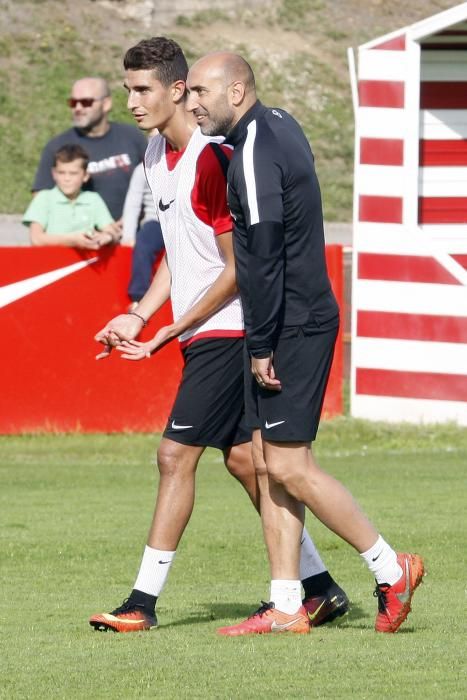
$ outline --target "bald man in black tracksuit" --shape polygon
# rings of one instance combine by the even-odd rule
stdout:
[[[289,372],[301,345],[306,352],[301,362],[310,363],[317,385],[305,393],[300,381],[306,371],[302,363],[298,368],[297,383],[293,374],[282,386],[281,392],[265,393],[267,409],[257,400],[255,383],[247,394],[250,413],[257,406],[260,420],[254,426],[265,431],[264,437],[277,441],[312,441],[315,437],[339,320],[339,310],[327,276],[321,197],[310,146],[297,122],[283,110],[268,109],[258,101],[239,121],[228,135],[228,142],[235,148],[228,174],[228,201],[235,222],[234,236],[237,276],[244,312],[248,352],[252,358],[268,358],[281,347],[287,354],[282,373],[274,362],[279,380],[283,382],[283,371]],[[325,371],[316,376],[314,369],[315,358],[309,358],[303,338],[319,336],[327,349],[323,360]]]
[[[326,270],[321,198],[311,150],[300,125],[283,110],[264,107],[257,99],[252,68],[239,56],[227,52],[207,55],[192,66],[186,83],[190,93],[186,107],[193,112],[203,133],[211,135],[223,134],[235,150],[228,171],[228,201],[234,221],[234,244],[238,285],[243,305],[246,331],[245,400],[247,421],[253,429],[253,452],[260,490],[263,530],[268,550],[272,578],[269,601],[244,622],[219,629],[226,636],[275,632],[306,633],[306,612],[301,605],[298,570],[300,533],[304,522],[304,504],[331,530],[353,546],[361,555],[375,577],[378,606],[375,629],[380,632],[395,632],[409,614],[412,595],[425,573],[421,556],[395,552],[367,519],[344,486],[320,469],[309,448],[317,430],[338,328],[338,309]]]

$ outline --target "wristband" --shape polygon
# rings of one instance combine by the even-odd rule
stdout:
[[[143,324],[143,328],[147,326],[147,321],[139,314],[134,311],[131,311],[126,314],[128,315],[133,315],[140,319],[141,320]]]

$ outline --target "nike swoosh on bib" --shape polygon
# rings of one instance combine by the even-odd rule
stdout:
[[[80,262],[42,274],[35,276],[7,285],[0,287],[0,308],[6,306],[55,282],[97,261],[97,257],[84,261]]]
[[[286,422],[285,420],[281,420],[281,421],[274,422],[272,423],[268,423],[268,421],[265,422],[265,428],[268,429],[269,429],[282,424]]]
[[[174,199],[169,202],[166,204],[163,203],[161,198],[160,197],[159,204],[159,208],[161,211],[165,211],[169,209],[170,205],[175,201]]]

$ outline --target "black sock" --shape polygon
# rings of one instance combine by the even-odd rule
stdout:
[[[143,607],[145,610],[153,615],[155,611],[156,602],[158,597],[153,595],[148,594],[136,589],[133,589],[129,597],[128,601],[136,606]]]
[[[301,581],[304,590],[304,597],[306,598],[319,595],[326,595],[330,588],[336,585],[336,583],[330,575],[328,571],[326,571],[319,574],[307,578]]]

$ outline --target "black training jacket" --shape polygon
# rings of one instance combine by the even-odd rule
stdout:
[[[228,170],[228,202],[234,221],[234,243],[238,283],[244,311],[247,345],[250,355],[263,358],[272,351],[283,328],[291,326],[318,326],[338,315],[338,307],[331,288],[326,267],[322,208],[320,190],[314,167],[314,159],[308,142],[299,124],[284,110],[267,108],[257,101],[228,134],[226,141],[234,147],[234,153]]]

